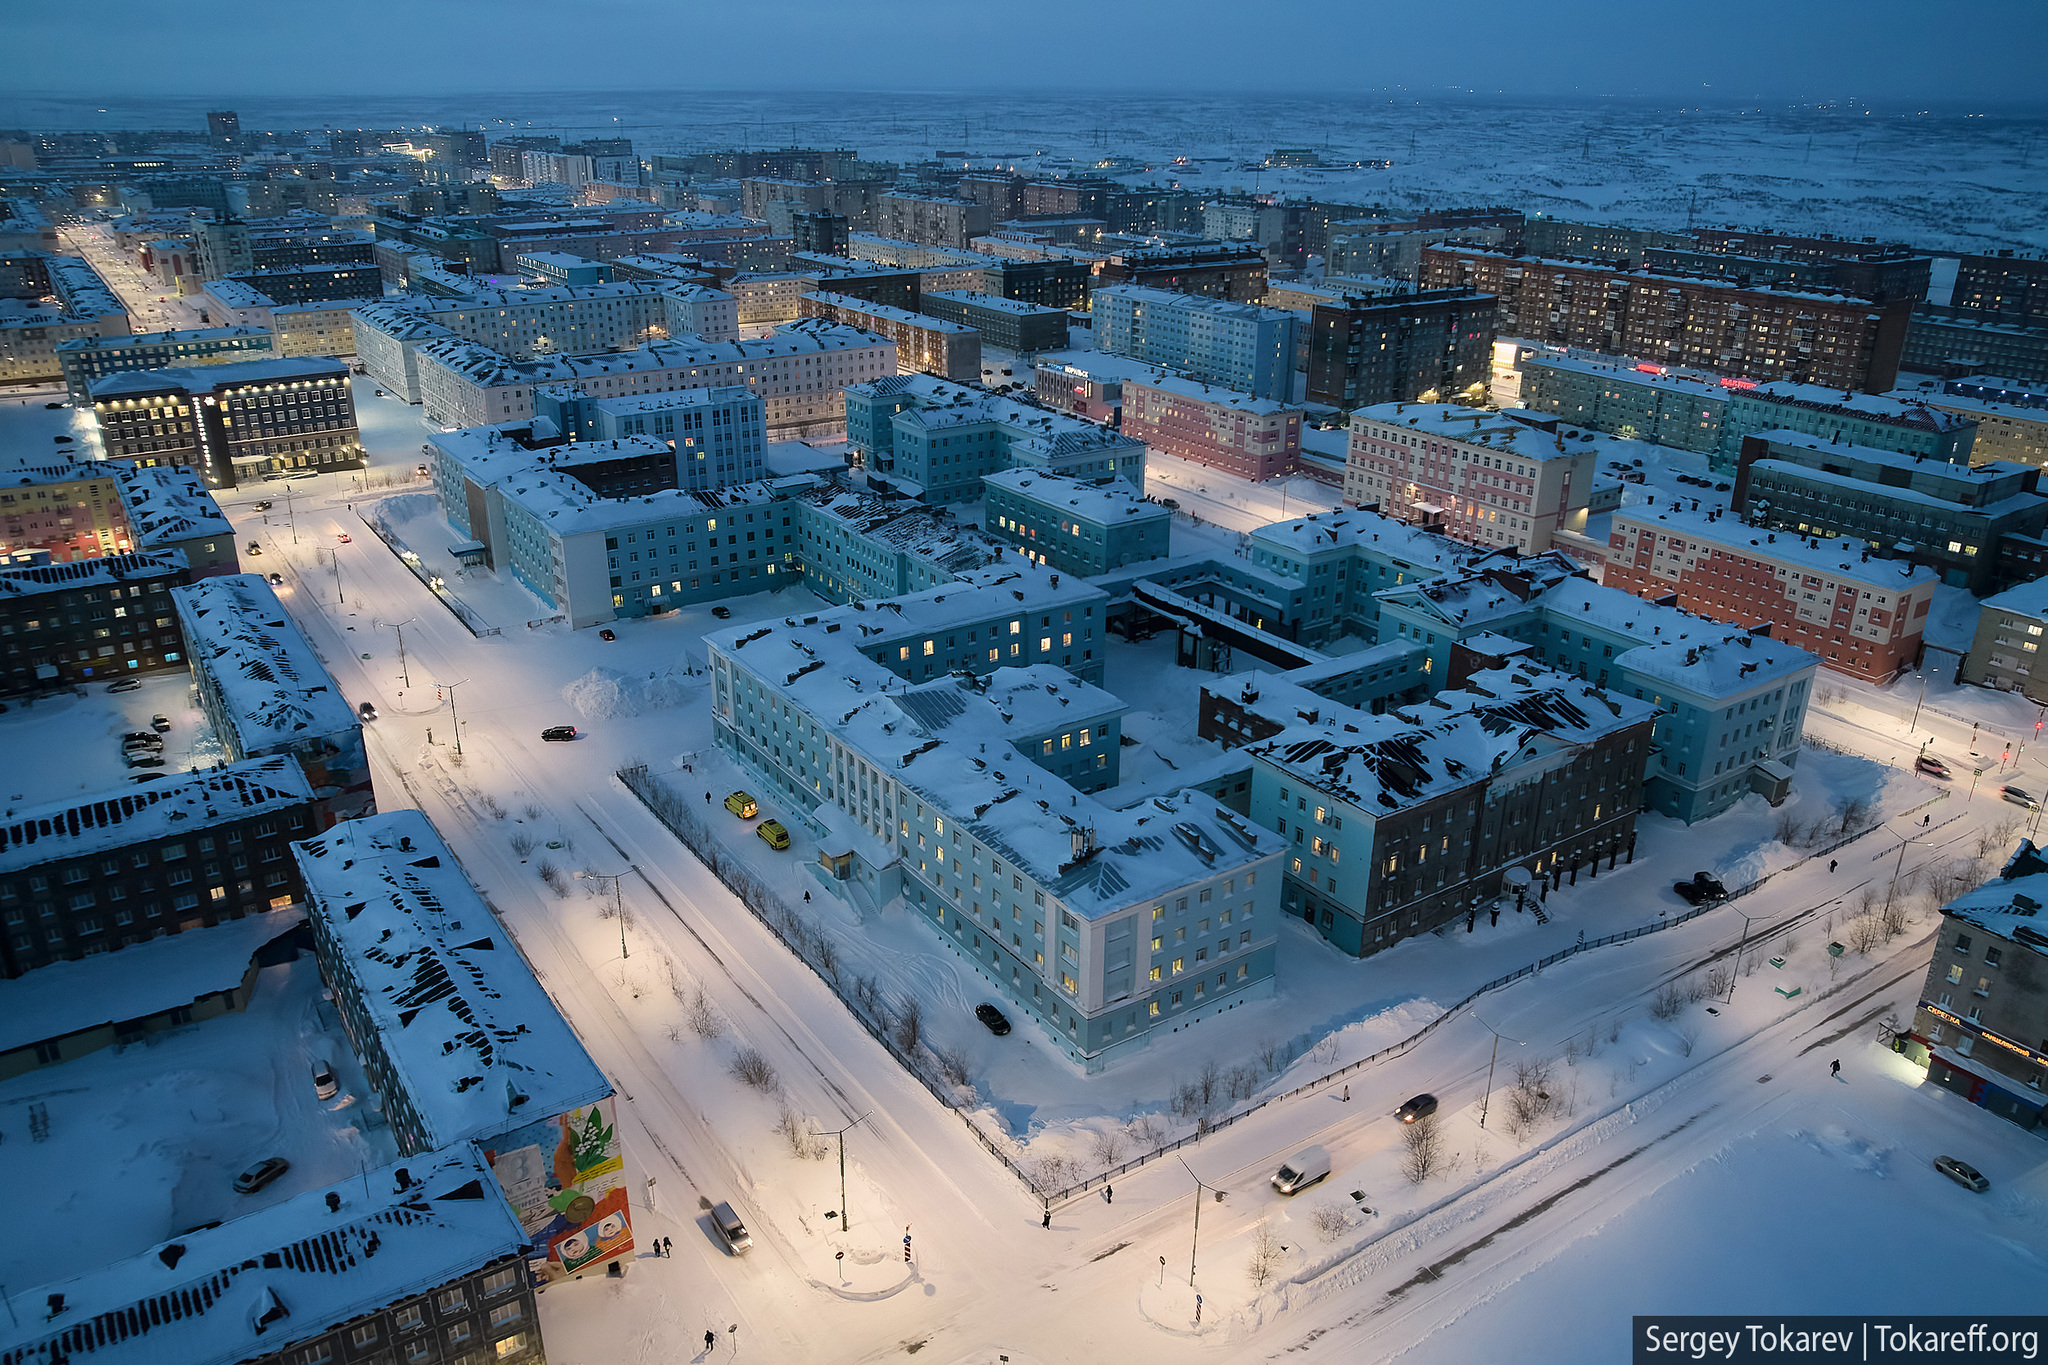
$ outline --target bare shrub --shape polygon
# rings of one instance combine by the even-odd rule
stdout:
[[[877,982],[873,976],[860,975],[855,978],[853,989],[854,999],[861,1011],[872,1019],[878,1018],[880,1010],[880,994]]]
[[[1288,1060],[1281,1044],[1269,1039],[1260,1043],[1257,1055],[1258,1064],[1270,1074],[1276,1074],[1283,1069]]]
[[[1148,1113],[1132,1118],[1125,1127],[1132,1141],[1141,1151],[1152,1151],[1164,1145],[1171,1130],[1160,1114]]]
[[[913,996],[905,995],[902,1000],[895,1023],[894,1036],[899,1047],[907,1054],[914,1054],[922,1040],[922,1011],[920,1002]]]
[[[1403,1175],[1412,1184],[1420,1185],[1441,1169],[1448,1155],[1446,1142],[1438,1130],[1435,1115],[1430,1115],[1402,1127],[1403,1150],[1401,1168]]]
[[[1530,1060],[1516,1063],[1514,1080],[1504,1096],[1506,1113],[1503,1126],[1510,1135],[1519,1141],[1557,1111],[1559,1104],[1551,1089],[1551,1069],[1549,1061]]]
[[[1650,1005],[1650,1011],[1653,1017],[1661,1021],[1668,1021],[1682,1012],[1689,1003],[1684,988],[1674,982],[1669,982],[1659,988]]]
[[[1976,841],[1976,851],[1980,858],[1987,858],[2002,853],[2011,847],[2020,829],[2020,821],[2009,819],[1980,832]]]
[[[527,803],[521,807],[522,817],[527,820],[536,821],[543,819],[546,813],[543,807],[534,803]]]
[[[1835,799],[1835,831],[1838,835],[1845,836],[1852,834],[1869,823],[1871,804],[1867,798],[1860,796],[1840,796]]]
[[[778,1082],[776,1073],[771,1063],[758,1050],[743,1046],[737,1049],[729,1065],[730,1072],[736,1078],[752,1088],[765,1093],[775,1090]]]
[[[561,869],[548,859],[542,859],[537,868],[539,876],[557,898],[566,898],[569,893],[569,881]]]
[[[1282,1252],[1279,1240],[1263,1220],[1254,1231],[1247,1267],[1247,1278],[1255,1290],[1263,1290],[1275,1277]]]
[[[1115,1166],[1121,1159],[1125,1144],[1125,1134],[1115,1127],[1096,1131],[1092,1136],[1090,1155],[1094,1165],[1106,1169]]]
[[[1326,1243],[1333,1243],[1350,1228],[1350,1217],[1348,1211],[1339,1203],[1326,1199],[1316,1204],[1311,1210],[1308,1221],[1320,1240]]]
[[[500,820],[506,818],[507,811],[494,795],[483,793],[480,797],[479,803],[492,818]]]
[[[689,1002],[686,1017],[689,1026],[698,1037],[709,1040],[721,1036],[723,1029],[722,1021],[702,988],[698,987],[694,991]]]
[[[1339,1043],[1336,1035],[1332,1034],[1320,1038],[1311,1051],[1311,1057],[1318,1065],[1326,1067],[1334,1065],[1338,1061],[1339,1051]]]
[[[790,1106],[784,1105],[780,1111],[775,1131],[787,1142],[792,1155],[802,1160],[821,1160],[828,1154],[829,1148],[824,1138],[813,1133],[810,1121]]]
[[[1717,999],[1727,994],[1733,982],[1733,973],[1726,965],[1716,965],[1706,973],[1704,980],[1707,998]]]
[[[1247,1099],[1256,1093],[1260,1086],[1262,1078],[1258,1068],[1250,1064],[1241,1064],[1227,1072],[1224,1079],[1227,1098],[1232,1101]]]
[[[523,861],[532,853],[536,846],[536,840],[528,833],[522,831],[513,834],[510,838],[509,842],[512,849]]]
[[[1797,847],[1802,841],[1802,821],[1791,810],[1781,810],[1777,815],[1774,826],[1774,838],[1780,843],[1790,847]]]
[[[1031,1170],[1031,1177],[1034,1188],[1042,1195],[1052,1195],[1073,1184],[1077,1174],[1073,1162],[1063,1154],[1049,1154],[1036,1159]]]
[[[1867,956],[1883,942],[1884,936],[1882,920],[1879,915],[1865,914],[1848,921],[1844,927],[1843,941],[1849,950],[1861,956]]]
[[[1696,1024],[1688,1024],[1677,1031],[1678,1048],[1683,1056],[1688,1057],[1692,1056],[1700,1035],[1700,1027]]]
[[[830,977],[836,986],[839,980],[839,969],[840,963],[836,945],[833,940],[820,933],[816,939],[816,957],[819,970],[824,974]]]
[[[969,1081],[969,1059],[966,1053],[958,1048],[934,1048],[940,1076],[948,1083],[957,1087],[966,1086]]]
[[[1607,1039],[1610,1044],[1617,1043],[1624,1023],[1624,1016],[1616,1015],[1609,1022]]]

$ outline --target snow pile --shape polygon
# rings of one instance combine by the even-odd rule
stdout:
[[[1816,1132],[1794,1129],[1789,1136],[1823,1154],[1836,1157],[1853,1169],[1883,1176],[1888,1149],[1853,1135],[1837,1125],[1825,1125]]]
[[[441,508],[439,498],[431,493],[407,493],[387,497],[371,505],[367,513],[367,518],[388,535],[395,535],[399,526],[413,520],[430,516],[439,517]],[[446,531],[451,541],[459,538],[458,533],[451,526]]]
[[[682,705],[696,688],[688,676],[649,674],[646,678],[629,677],[614,670],[597,667],[563,687],[561,696],[587,720],[604,720],[630,717]]]

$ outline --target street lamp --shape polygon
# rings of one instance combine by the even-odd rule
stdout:
[[[1485,1093],[1482,1104],[1481,1128],[1485,1128],[1490,1105],[1490,1095],[1491,1083],[1494,1076],[1499,1044],[1503,1040],[1513,1042],[1520,1046],[1526,1046],[1525,1042],[1506,1037],[1475,1013],[1473,1018],[1494,1035],[1494,1040],[1491,1053]]]
[[[620,879],[638,870],[636,865],[629,865],[627,870],[614,874],[599,873],[586,869],[578,870],[573,874],[576,879],[609,880],[613,883],[615,914],[619,921],[622,960],[629,957],[620,886]]]
[[[814,1136],[835,1136],[838,1141],[839,1169],[841,1196],[839,1212],[842,1233],[850,1227],[850,1216],[847,1205],[844,1154],[844,1134],[873,1115],[872,1110],[839,1129],[830,1131],[811,1130]]]
[[[1177,1158],[1197,1185],[1197,1193],[1194,1203],[1193,1231],[1191,1241],[1190,1266],[1190,1287],[1194,1287],[1199,1234],[1199,1216],[1203,1195],[1212,1191],[1220,1202],[1224,1193],[1220,1188],[1208,1186],[1197,1176],[1187,1164],[1184,1158]]]
[[[401,622],[389,623],[373,620],[373,628],[388,626],[397,632],[398,647],[402,679],[405,686],[410,687],[409,674],[403,637],[403,625],[416,622],[416,617]]]
[[[459,715],[456,709],[456,688],[465,684],[469,680],[461,680],[457,682],[444,683],[436,682],[437,689],[446,688],[451,712],[451,725],[455,738],[454,745],[457,756],[462,754],[462,749],[459,722]]]
[[[1730,988],[1726,1003],[1732,1004],[1736,980],[1739,976],[1750,925],[1757,920],[1766,919],[1780,912],[1772,911],[1770,915],[1762,914],[1750,915],[1738,910],[1735,912],[1744,919],[1744,928],[1738,945],[1734,966],[1730,973]]]

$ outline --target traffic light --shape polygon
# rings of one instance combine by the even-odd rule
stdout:
[[[444,696],[443,689],[437,685],[436,692],[436,697],[437,703],[444,700]]]

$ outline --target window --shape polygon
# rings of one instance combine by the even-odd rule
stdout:
[[[375,1344],[379,1338],[379,1329],[374,1321],[356,1326],[350,1333],[351,1343],[355,1348],[364,1348]]]
[[[521,1332],[500,1340],[494,1344],[498,1360],[504,1360],[523,1353],[528,1349],[528,1339],[526,1334]]]
[[[466,1311],[468,1305],[465,1291],[460,1286],[443,1291],[436,1299],[437,1309],[444,1314],[454,1314]]]
[[[424,1315],[422,1305],[415,1303],[399,1309],[394,1314],[395,1323],[399,1331],[416,1331],[424,1325]]]
[[[521,1320],[524,1310],[524,1304],[516,1300],[493,1307],[489,1313],[490,1328],[494,1331],[513,1324]]]
[[[506,1267],[487,1276],[482,1283],[482,1294],[487,1297],[493,1297],[517,1288],[520,1282],[520,1271],[515,1267]]]

